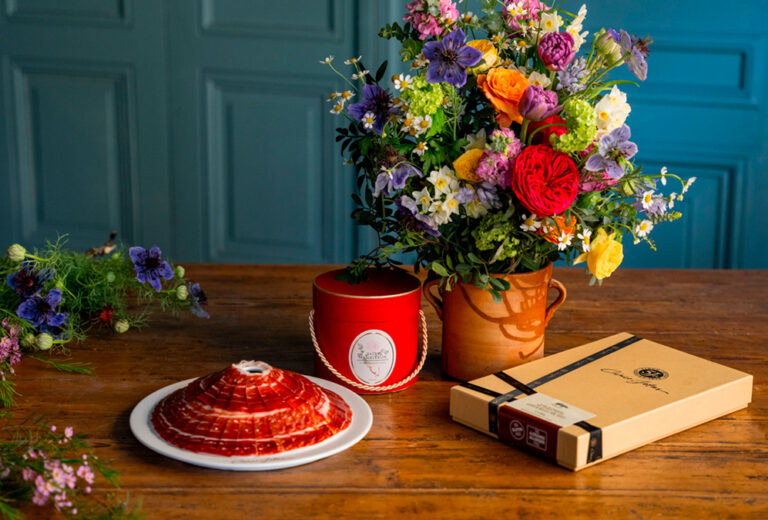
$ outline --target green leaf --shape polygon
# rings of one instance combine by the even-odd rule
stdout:
[[[425,137],[427,139],[433,136],[442,131],[446,123],[446,117],[444,111],[440,108],[435,113],[432,117],[432,124],[430,128]]]
[[[471,252],[467,254],[467,256],[468,260],[473,263],[478,264],[483,264],[484,262],[472,252]]]
[[[375,79],[376,83],[380,82],[382,78],[383,78],[387,68],[388,62],[386,59],[380,66],[377,71],[375,75]]]
[[[448,277],[449,275],[448,271],[446,269],[443,265],[436,261],[431,263],[430,268],[433,271],[437,274],[442,277]]]
[[[492,289],[489,291],[493,299],[493,300],[496,304],[500,304],[502,301],[502,297],[500,293],[497,291]]]
[[[402,61],[406,62],[414,60],[422,51],[423,46],[423,42],[417,40],[411,39],[407,39],[403,41],[401,50],[399,52]]]
[[[460,263],[455,266],[456,273],[457,272],[463,275],[470,273],[472,271],[472,267],[469,265],[464,263]]]

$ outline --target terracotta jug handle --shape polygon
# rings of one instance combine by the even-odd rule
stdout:
[[[440,320],[444,319],[443,318],[443,302],[441,298],[433,294],[430,289],[436,285],[440,283],[440,279],[427,280],[423,285],[422,291],[424,296],[427,300],[434,308]],[[438,289],[439,292],[439,286]]]
[[[565,286],[560,282],[554,279],[551,279],[548,285],[548,289],[554,288],[559,292],[558,296],[553,303],[548,306],[546,310],[545,319],[545,326],[547,325],[553,316],[558,307],[565,301],[567,293]]]

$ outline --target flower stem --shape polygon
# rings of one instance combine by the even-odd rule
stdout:
[[[527,132],[530,121],[529,119],[524,119],[522,124],[521,133],[521,140],[529,144],[531,143],[527,140]]]

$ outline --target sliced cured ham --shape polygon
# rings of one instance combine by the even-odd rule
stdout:
[[[347,428],[351,422],[352,412],[348,404],[337,394],[321,387],[300,374],[275,368],[263,362],[243,361],[218,372],[197,379],[161,400],[152,411],[151,422],[156,432],[166,441],[188,451],[228,456],[268,455],[316,444]]]

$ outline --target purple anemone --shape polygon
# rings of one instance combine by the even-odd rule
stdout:
[[[441,236],[437,226],[432,218],[419,212],[416,201],[411,196],[403,195],[395,201],[397,207],[408,217],[410,217],[410,221],[406,223],[406,226],[417,230],[423,230],[428,234],[435,237]]]
[[[363,88],[362,101],[349,105],[348,112],[352,117],[358,121],[362,121],[365,115],[370,112],[374,114],[374,120],[372,128],[376,133],[381,134],[386,123],[389,119],[390,115],[396,113],[397,109],[393,107],[391,94],[386,90],[377,85],[367,84]]]
[[[188,284],[188,300],[190,303],[190,310],[195,316],[203,318],[210,318],[210,315],[201,306],[207,303],[207,297],[200,287],[198,283],[193,284]]]
[[[610,178],[615,180],[621,178],[625,172],[624,166],[620,164],[620,159],[628,159],[632,157],[637,153],[638,149],[636,144],[628,140],[631,136],[630,128],[626,125],[615,129],[601,138],[598,144],[598,153],[590,156],[585,166],[586,170],[595,172],[604,171]]]
[[[461,87],[466,83],[467,77],[466,68],[476,65],[483,58],[483,53],[477,49],[464,44],[466,37],[464,32],[457,28],[440,41],[431,41],[424,44],[423,54],[429,61],[425,79],[430,83],[446,82],[456,87]]]
[[[63,326],[68,314],[56,312],[56,308],[61,300],[62,292],[58,289],[51,289],[45,297],[36,294],[21,303],[17,309],[16,314],[21,318],[27,320],[34,328],[47,327],[57,328]]]
[[[50,279],[54,276],[55,272],[50,269],[36,269],[34,261],[28,260],[22,263],[19,271],[9,274],[6,278],[6,284],[19,294],[24,300],[38,293],[43,287],[44,282]]]
[[[161,277],[167,280],[173,279],[174,274],[173,270],[168,262],[164,261],[161,256],[162,252],[157,245],[148,250],[141,247],[131,247],[129,250],[129,256],[133,262],[136,275],[136,280],[142,283],[147,283],[159,293],[161,290]]]
[[[421,177],[423,173],[412,165],[408,163],[401,163],[391,169],[384,169],[378,176],[375,182],[373,197],[378,197],[383,191],[388,197],[393,189],[403,189],[408,178],[416,176]]]

